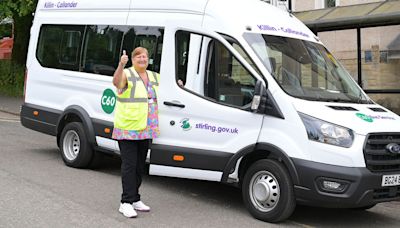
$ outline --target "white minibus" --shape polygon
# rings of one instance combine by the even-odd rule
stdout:
[[[47,134],[55,136],[65,164],[72,167],[89,167],[100,153],[119,154],[118,143],[111,138],[116,94],[112,81],[112,76],[124,49],[129,53],[138,45],[149,49],[149,69],[161,73],[160,88],[158,96],[160,137],[154,140],[149,159],[149,175],[157,175],[215,181],[236,186],[242,189],[244,204],[255,218],[270,222],[279,222],[289,217],[297,204],[331,207],[368,209],[381,202],[400,199],[400,119],[398,115],[372,101],[357,84],[344,68],[309,29],[291,14],[260,0],[129,0],[107,1],[81,0],[39,0],[32,27],[28,54],[24,104],[21,110],[21,122],[25,127]],[[183,81],[184,86],[178,85],[177,80]]]

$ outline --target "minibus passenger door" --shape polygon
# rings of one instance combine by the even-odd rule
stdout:
[[[236,153],[249,146],[255,145],[262,125],[263,115],[251,110],[256,85],[266,88],[265,83],[252,66],[250,59],[246,55],[240,45],[233,43],[232,45],[218,35],[205,35],[199,32],[184,30],[179,30],[169,36],[176,39],[169,44],[175,44],[174,50],[165,50],[169,47],[164,46],[164,52],[175,52],[175,58],[168,58],[176,61],[165,65],[161,64],[161,79],[159,96],[160,126],[161,136],[154,141],[151,152],[150,165],[150,174],[157,175],[220,181],[222,176],[222,172],[230,158]]]

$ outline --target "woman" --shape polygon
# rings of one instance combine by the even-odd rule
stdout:
[[[148,64],[148,50],[142,47],[138,47],[131,53],[132,67],[127,69],[123,69],[129,60],[124,49],[118,67],[114,73],[113,80],[113,84],[117,87],[118,91],[112,138],[118,140],[122,162],[121,166],[122,188],[122,194],[119,212],[128,217],[137,217],[136,211],[150,211],[150,207],[144,204],[140,199],[139,189],[141,182],[148,150],[152,139],[158,137],[159,133],[158,122],[158,110],[157,101],[159,74],[147,70]]]

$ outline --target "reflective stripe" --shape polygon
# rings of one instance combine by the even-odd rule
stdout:
[[[136,77],[131,69],[132,68],[128,68],[128,72],[129,71],[131,75],[132,76],[128,77],[128,80],[132,82],[133,86],[132,85],[131,91],[130,98],[123,98],[117,97],[117,101],[124,103],[147,103],[148,99],[146,98],[136,98],[134,97],[136,88],[136,82],[141,79]]]
[[[125,103],[129,102],[134,103],[147,103],[148,99],[149,98],[121,98],[117,97],[117,101],[122,102],[120,103]]]
[[[133,85],[132,86],[131,91],[130,98],[123,98],[117,97],[117,101],[124,103],[129,103],[127,102],[134,103],[146,103],[148,102],[148,98],[134,98],[136,87],[136,82],[140,80],[141,80],[138,76],[137,78],[131,68],[128,68],[128,72],[129,71],[131,76],[130,77],[129,76],[127,80],[132,82]],[[151,82],[149,78],[149,84],[150,82],[152,86],[158,86],[159,84],[157,78],[157,76],[155,72],[151,71],[155,82]],[[154,91],[155,93],[155,88]],[[146,89],[147,91],[147,88]],[[157,97],[157,94],[156,95]]]
[[[147,89],[142,80],[133,67],[127,69],[126,74],[127,78],[128,86],[127,90],[123,93],[119,93],[117,97],[116,108],[116,112],[114,118],[114,127],[119,129],[126,130],[133,130],[137,131],[145,129],[147,125],[148,115],[148,104],[151,102],[157,102],[152,100],[148,100],[148,93]],[[151,77],[150,72],[148,72],[149,78]],[[152,87],[158,89],[157,85]],[[151,86],[150,81],[148,86]]]
[[[158,96],[156,88],[153,87],[153,86],[157,86],[158,89],[159,83],[158,84],[157,74],[153,71],[151,71],[154,79],[155,81],[154,85],[152,82],[152,85],[153,90],[154,88],[155,97],[157,98]]]
[[[132,68],[128,68],[128,72],[129,71],[131,75],[132,76],[127,79],[132,82],[133,85],[131,89],[130,99],[133,98],[134,98],[136,87],[136,81],[137,81],[135,76],[131,69]],[[129,101],[125,101],[119,100],[122,102],[131,102]]]
[[[156,73],[153,71],[152,72],[153,78],[155,79],[155,83],[153,84],[152,82],[152,85],[159,86],[159,83],[158,82]]]

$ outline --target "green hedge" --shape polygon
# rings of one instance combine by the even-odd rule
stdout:
[[[0,93],[5,95],[18,97],[23,95],[24,83],[24,76],[25,66],[18,65],[16,64],[12,64],[10,60],[0,60]]]

